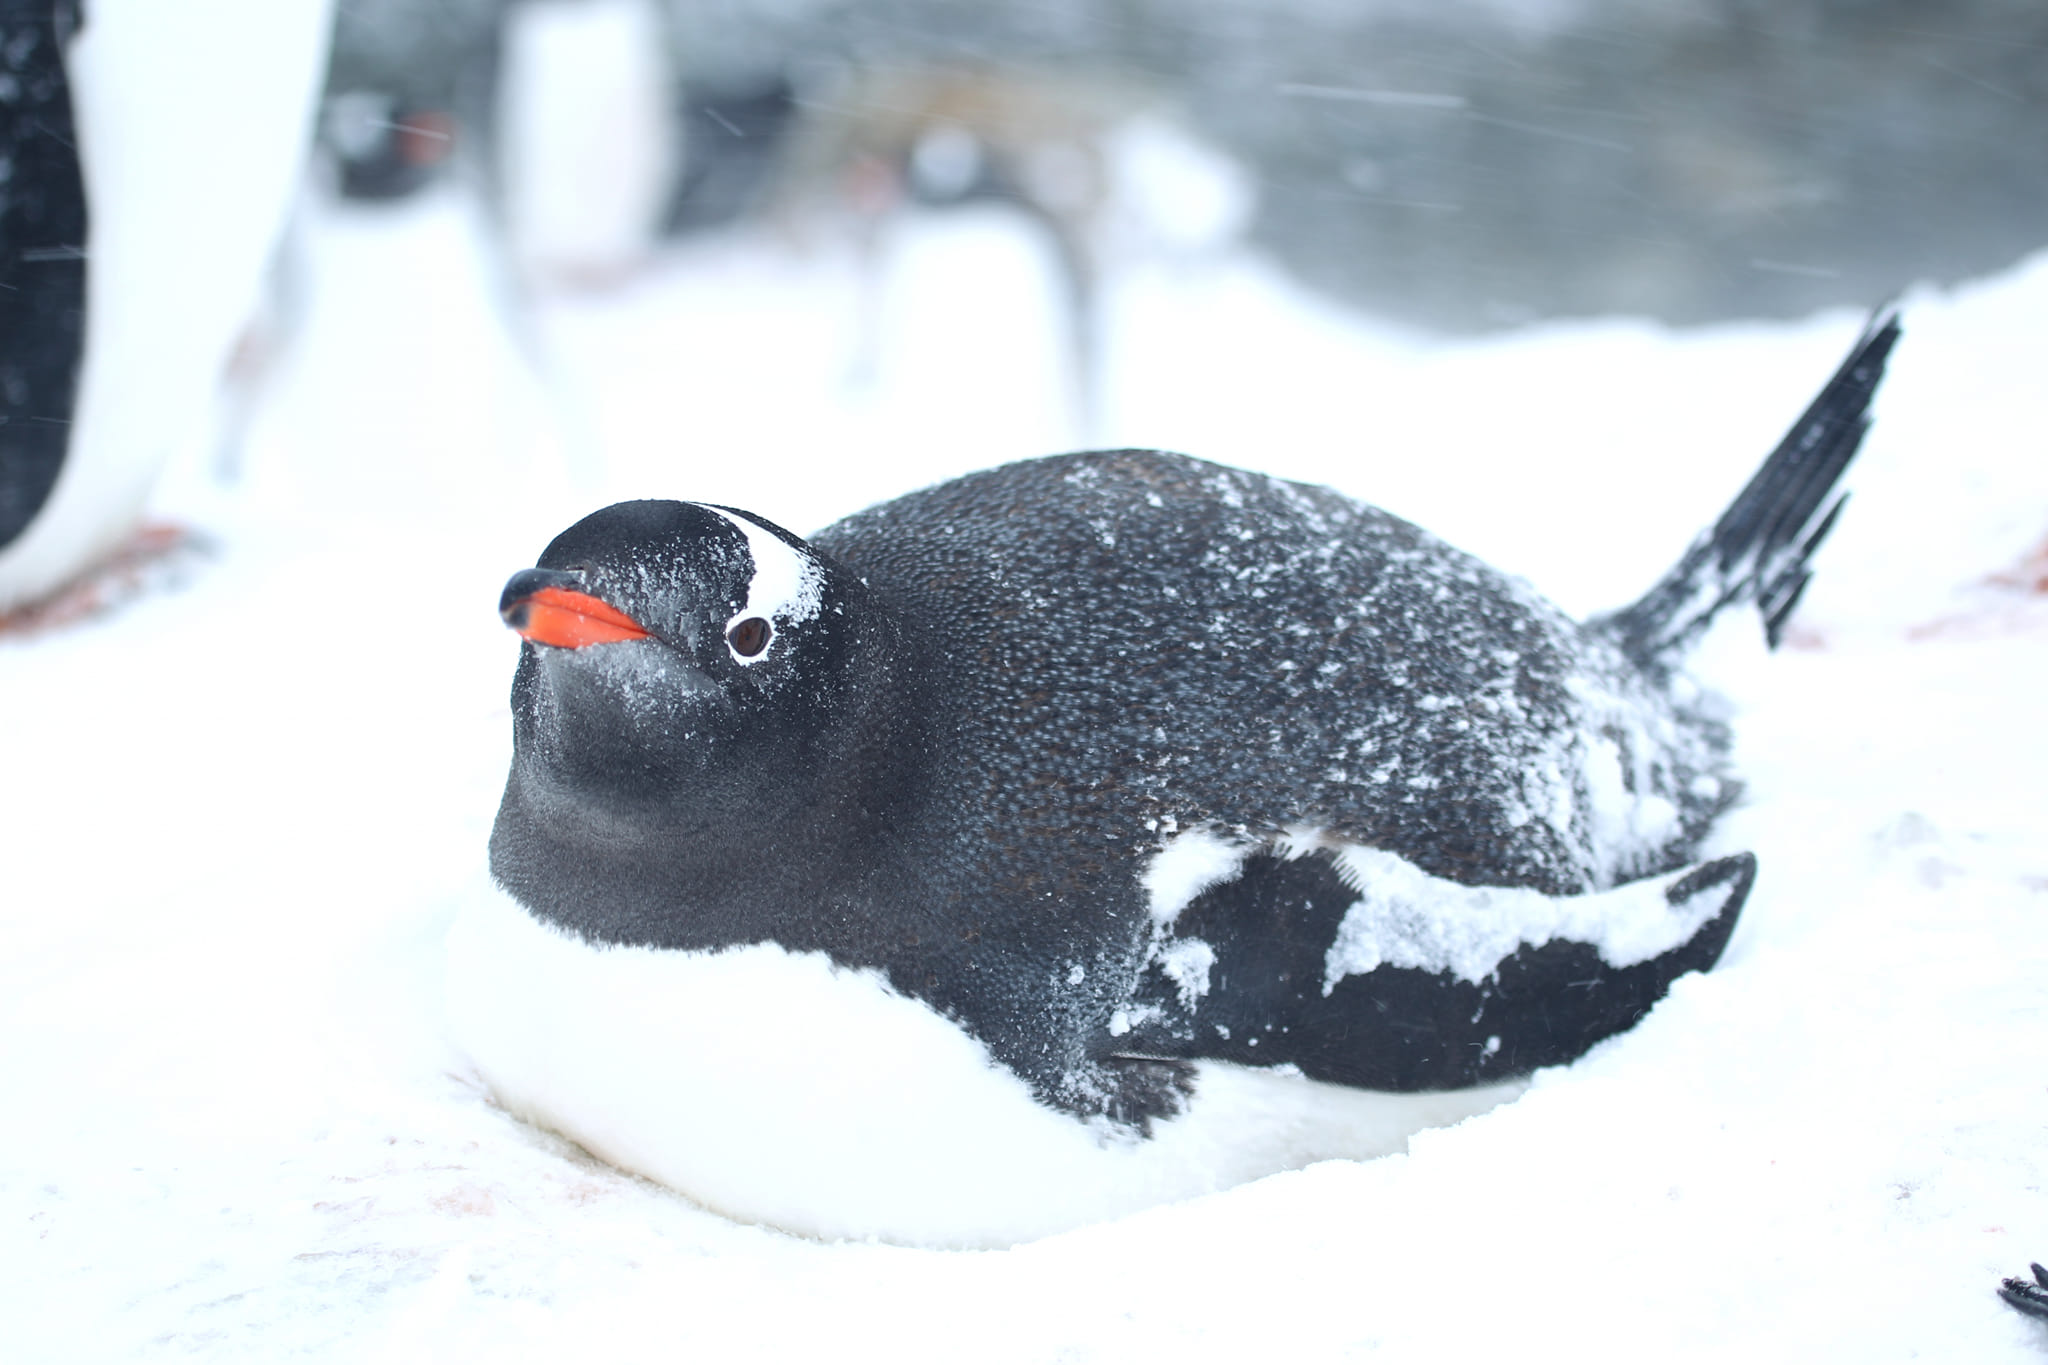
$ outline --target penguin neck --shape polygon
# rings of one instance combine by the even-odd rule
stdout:
[[[918,764],[906,759],[921,742],[923,674],[900,646],[901,631],[891,614],[870,604],[861,619],[827,721],[799,736],[761,743],[719,777],[672,800],[625,808],[576,798],[549,780],[529,754],[516,754],[490,842],[492,876],[536,917],[594,942],[673,949],[710,949],[771,940],[793,947],[832,948],[829,924],[845,921],[848,897],[895,878],[885,837],[917,799]]]
[[[636,821],[567,819],[553,803],[538,800],[514,769],[490,840],[493,878],[538,918],[595,943],[675,949],[704,949],[776,938],[785,918],[817,903],[820,893],[842,876],[853,850],[830,826],[806,828],[798,821],[702,817],[655,829]]]

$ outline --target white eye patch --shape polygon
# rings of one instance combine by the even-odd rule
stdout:
[[[754,616],[768,620],[773,628],[770,644],[781,629],[815,618],[823,605],[824,572],[814,559],[747,516],[711,505],[697,504],[727,520],[746,537],[754,569],[741,610],[727,623],[728,638],[736,625]],[[749,657],[732,646],[728,645],[736,661],[747,665],[768,658],[771,651],[764,647]]]

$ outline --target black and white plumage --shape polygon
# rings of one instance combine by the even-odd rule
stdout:
[[[1746,853],[1699,863],[1702,840],[1735,793],[1723,727],[1672,685],[1686,646],[1720,607],[1757,602],[1775,631],[1825,525],[1897,327],[1883,316],[1721,523],[1636,607],[1582,626],[1512,580],[1391,515],[1325,490],[1152,451],[1092,452],[1013,464],[903,497],[800,540],[748,512],[681,502],[621,503],[578,522],[508,586],[501,609],[527,639],[514,683],[515,758],[490,848],[503,902],[457,929],[456,1017],[486,1076],[509,1105],[729,1212],[806,1231],[967,1244],[1001,1242],[1326,1156],[1390,1151],[1417,1127],[1489,1107],[1535,1067],[1568,1061],[1642,1017],[1674,977],[1717,960],[1756,871]]]
[[[8,0],[0,5],[0,615],[47,597],[107,558],[135,528],[165,460],[205,439],[224,366],[258,299],[270,254],[294,199],[313,102],[326,52],[329,0],[224,0],[168,5],[152,0]]]

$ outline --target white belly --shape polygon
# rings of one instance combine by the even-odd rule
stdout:
[[[457,1038],[508,1110],[570,1137],[604,1159],[657,1180],[728,1216],[819,1237],[879,1239],[943,1247],[1003,1246],[1335,1157],[1367,1158],[1400,1150],[1415,1130],[1455,1122],[1516,1096],[1521,1083],[1422,1095],[1381,1094],[1314,1082],[1288,1072],[1203,1062],[1189,1109],[1142,1140],[1045,1108],[976,1041],[925,1004],[892,991],[875,971],[841,969],[824,956],[762,944],[708,953],[596,947],[542,925],[495,887],[478,887],[450,932],[449,1006]]]

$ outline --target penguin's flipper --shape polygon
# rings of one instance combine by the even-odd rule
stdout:
[[[1195,1056],[1256,1066],[1290,1063],[1312,1078],[1383,1092],[1444,1091],[1511,1080],[1542,1067],[1570,1062],[1598,1043],[1635,1025],[1684,973],[1708,969],[1720,958],[1755,879],[1756,859],[1746,852],[1589,894],[1554,896],[1529,888],[1474,887],[1436,877],[1383,850],[1351,846],[1293,854],[1263,851],[1246,856],[1238,876],[1207,889],[1181,910],[1139,983],[1124,1048],[1157,1056]]]
[[[1846,360],[1713,527],[1695,540],[1674,568],[1637,602],[1592,623],[1614,635],[1630,658],[1653,672],[1668,669],[1704,632],[1716,613],[1730,604],[1754,603],[1763,616],[1767,641],[1774,648],[1811,574],[1806,562],[1831,528],[1847,496],[1835,488],[1869,427],[1868,408],[1900,332],[1897,310],[1887,306],[1874,313]]]
[[[2003,1279],[1998,1292],[2001,1298],[2016,1310],[2035,1318],[2048,1320],[2048,1270],[2038,1263],[2033,1263],[2030,1267],[2036,1283],[2030,1284],[2018,1276]]]

